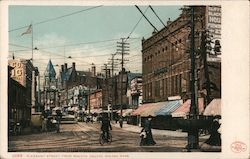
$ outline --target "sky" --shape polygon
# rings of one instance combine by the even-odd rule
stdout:
[[[97,71],[100,72],[104,65],[111,58],[111,54],[115,54],[117,47],[117,43],[122,38],[127,38],[130,34],[130,38],[126,41],[131,44],[129,54],[124,57],[129,60],[125,64],[125,69],[134,72],[142,72],[141,53],[141,38],[148,38],[152,35],[153,29],[151,25],[145,20],[135,6],[100,6],[93,8],[95,6],[9,6],[9,59],[13,55],[17,58],[22,58],[29,59],[32,57],[31,48],[32,38],[31,34],[20,35],[26,31],[31,23],[33,24],[33,47],[39,49],[33,51],[33,57],[34,65],[38,67],[42,75],[50,58],[58,74],[59,66],[66,62],[70,67],[75,61],[77,70],[82,71],[87,71],[93,62],[97,68]],[[162,21],[166,23],[168,19],[175,20],[180,14],[180,6],[152,6]],[[147,17],[159,31],[164,27],[151,10],[146,6],[139,6],[142,11]],[[75,12],[79,13],[56,19],[59,17],[70,14]],[[117,68],[120,69],[120,64],[117,60]],[[121,55],[116,55],[115,59],[121,58]],[[36,24],[44,21],[48,21],[44,23]],[[132,31],[137,23],[137,27]],[[139,23],[140,18],[142,18]]]

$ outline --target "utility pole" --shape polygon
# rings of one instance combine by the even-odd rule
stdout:
[[[190,7],[191,13],[191,45],[190,49],[191,49],[190,53],[191,61],[191,100],[190,113],[190,117],[189,115],[190,120],[197,120],[198,111],[198,107],[197,88],[197,79],[196,64],[195,60],[196,56],[195,47],[195,14],[194,16],[195,12],[194,9],[196,8],[193,6]],[[198,132],[198,128],[194,126],[195,127],[191,126],[190,127],[188,131],[188,151],[190,151],[190,149],[194,149],[198,148],[199,144]]]
[[[124,61],[128,61],[124,59],[124,55],[128,55],[128,53],[126,53],[130,50],[128,50],[129,46],[128,45],[130,44],[125,42],[125,38],[121,38],[121,42],[117,42],[118,46],[117,44],[118,50],[117,48],[117,53],[122,55],[121,62],[121,89],[120,93],[121,91],[120,97],[121,95],[121,101],[120,105],[121,103],[120,110],[121,108],[120,113],[122,119],[123,103],[123,82],[124,84],[123,75],[124,71],[125,73],[124,69],[125,71],[124,66]]]
[[[113,120],[113,112],[114,100],[117,100],[113,97],[115,97],[115,93],[112,92],[115,92],[114,87],[114,71],[117,69],[116,66],[115,60],[120,60],[118,59],[114,59],[114,58],[116,54],[111,54],[112,57],[111,58],[109,62],[111,65],[111,81],[112,79],[111,90],[113,91],[110,91],[114,94],[111,94],[111,104],[110,102],[111,106],[111,120]]]
[[[111,56],[111,59],[108,60],[110,60],[109,63],[111,66],[111,77],[115,76],[114,75],[114,71],[117,70],[117,63],[116,65],[115,60],[119,60],[121,59],[116,59],[114,58],[116,54],[111,54],[112,58]]]

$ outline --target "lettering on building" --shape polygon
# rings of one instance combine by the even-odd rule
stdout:
[[[21,84],[21,85],[26,86],[26,82],[25,73],[26,75],[25,69],[25,65],[22,63],[18,61],[9,61],[9,64],[12,68],[13,66],[13,69],[11,73],[11,78],[12,78]]]

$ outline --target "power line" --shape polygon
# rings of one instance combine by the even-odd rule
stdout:
[[[134,31],[142,19],[143,17],[142,15],[141,17],[134,27],[133,28],[129,35],[128,36],[125,41],[130,38],[131,35]],[[147,7],[144,12],[144,14],[147,12],[148,8],[149,7]]]
[[[52,18],[42,21],[35,23],[33,23],[33,25],[37,25],[42,24],[47,22],[56,20],[66,17],[76,14],[86,11],[101,7],[104,5],[98,5],[100,6],[96,6],[85,9],[78,11],[74,12],[61,16],[53,18]],[[30,25],[25,25],[27,26],[25,26],[14,29],[8,31],[10,32],[22,29],[27,27]]]
[[[88,42],[76,43],[72,44],[62,45],[55,46],[43,48],[44,49],[58,48],[68,46],[85,45],[83,44],[93,44],[107,42],[120,40],[118,39],[110,39],[106,40],[96,41]]]
[[[165,28],[166,26],[164,23],[156,13],[152,7],[153,6],[149,5],[150,8],[153,12],[163,25]]]
[[[143,16],[154,29],[158,32],[158,30],[149,20],[140,9],[136,4],[135,6],[140,12]]]

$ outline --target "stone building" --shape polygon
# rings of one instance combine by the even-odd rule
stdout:
[[[166,26],[158,32],[153,32],[153,34],[150,38],[142,40],[142,55],[143,63],[142,61],[143,73],[143,103],[149,103],[154,102],[167,101],[170,97],[177,96],[183,99],[187,99],[191,97],[190,86],[191,75],[190,42],[190,15],[186,9],[184,9],[180,16],[175,21],[168,21]],[[210,83],[215,89],[211,89],[211,98],[220,98],[220,91],[221,73],[220,58],[213,56],[216,60],[204,61],[202,54],[203,53],[207,54],[201,48],[201,39],[202,31],[206,30],[207,21],[206,23],[207,15],[207,6],[195,7],[195,39],[196,65],[198,88],[198,97],[205,97],[207,92],[204,87],[206,81],[205,72],[209,72]],[[207,62],[208,70],[203,69],[205,62]]]
[[[46,69],[44,73],[44,90],[42,94],[44,96],[42,97],[43,101],[44,109],[51,109],[57,106],[58,106],[58,82],[56,77],[56,73],[53,65],[50,59],[47,65]]]
[[[89,93],[93,91],[102,88],[103,79],[100,77],[96,75],[96,71],[95,66],[92,66],[91,71],[80,71],[76,70],[76,65],[74,61],[71,66],[73,67],[68,67],[67,63],[66,62],[63,66],[62,64],[61,67],[60,73],[58,79],[58,84],[60,100],[60,105],[69,106],[78,106],[86,110],[87,110],[89,101]]]

